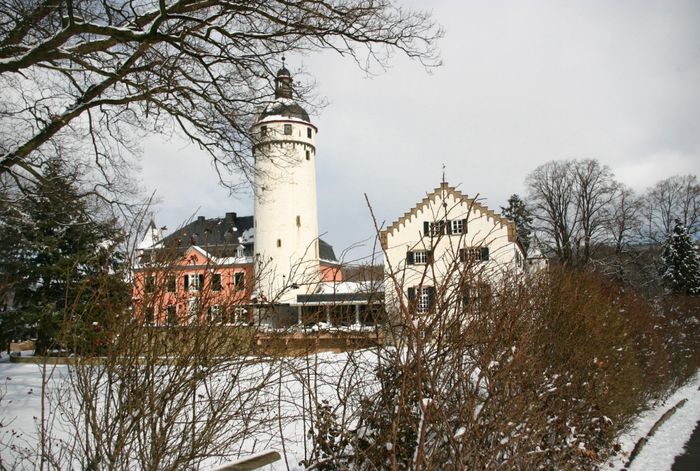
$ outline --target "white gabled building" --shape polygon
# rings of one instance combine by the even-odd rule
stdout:
[[[434,303],[436,295],[452,297],[462,303],[467,303],[490,285],[494,284],[507,274],[523,274],[525,255],[521,245],[517,242],[515,227],[513,223],[447,184],[443,183],[414,207],[379,234],[385,257],[385,300],[387,307],[398,305],[402,297],[404,302],[415,302],[417,312],[428,312]],[[436,292],[442,286],[442,292]]]

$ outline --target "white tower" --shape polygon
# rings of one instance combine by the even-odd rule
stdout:
[[[255,277],[257,285],[253,295],[263,295],[267,300],[282,304],[295,303],[299,294],[307,294],[313,292],[320,278],[315,166],[317,129],[310,121],[308,113],[292,99],[292,78],[288,70],[283,67],[278,72],[276,78],[275,100],[260,114],[252,128],[255,145],[254,151],[256,176],[255,195]]]

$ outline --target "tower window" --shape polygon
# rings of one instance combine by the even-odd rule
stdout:
[[[306,153],[306,159],[307,161],[310,160],[310,151],[307,150]]]
[[[282,246],[282,242],[281,239],[277,239],[277,246],[278,248]]]
[[[312,137],[312,130],[311,128],[307,128],[307,138],[311,139]]]
[[[300,227],[301,226],[301,222],[300,215],[297,215],[296,218],[296,223],[297,227]]]
[[[261,126],[260,131],[261,138],[262,137],[267,136],[267,126]]]
[[[284,135],[292,135],[292,125],[290,124],[284,124]]]

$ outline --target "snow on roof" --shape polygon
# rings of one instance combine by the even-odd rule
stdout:
[[[339,282],[324,282],[319,284],[315,294],[343,294],[366,293],[379,290],[379,288],[376,283],[366,282],[359,282],[341,281]]]
[[[158,228],[153,220],[151,220],[145,232],[144,237],[136,249],[143,250],[154,248],[162,239],[162,230]]]
[[[254,242],[254,229],[255,228],[251,227],[242,232],[239,238],[239,243],[245,244]]]

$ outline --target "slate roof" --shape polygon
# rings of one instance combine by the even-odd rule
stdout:
[[[244,245],[244,256],[252,256],[254,249],[254,237],[246,237],[244,241],[239,240],[244,232],[253,233],[254,216],[239,216],[233,212],[229,212],[222,218],[214,218],[210,219],[200,216],[186,225],[163,238],[160,245],[165,248],[176,248],[178,252],[185,252],[191,245],[196,245],[209,253],[218,257],[226,257],[235,256],[237,249],[240,245]],[[333,262],[337,262],[333,247],[319,238],[319,256],[321,260]]]
[[[217,257],[234,256],[240,243],[239,238],[244,231],[253,227],[254,221],[253,216],[245,216],[239,217],[235,212],[229,212],[222,218],[207,219],[202,215],[162,239],[162,244],[166,247],[170,248],[174,247],[181,248],[183,252],[192,245],[196,245]],[[245,248],[244,255],[252,255],[253,242],[243,244]]]
[[[287,99],[279,99],[269,104],[259,116],[257,121],[261,121],[266,118],[272,116],[276,116],[300,119],[306,122],[311,122],[309,115],[300,105]]]

